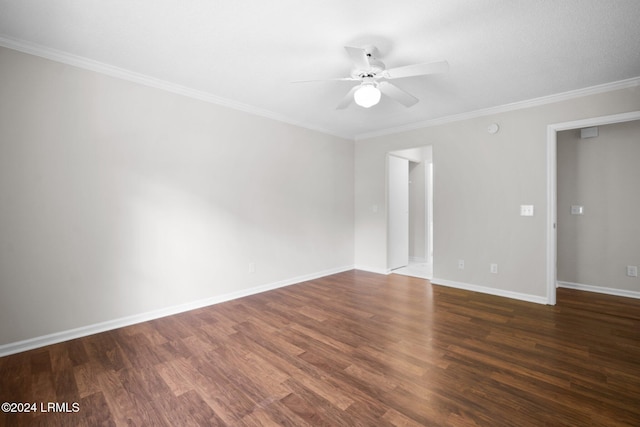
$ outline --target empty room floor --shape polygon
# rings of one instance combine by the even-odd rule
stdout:
[[[239,426],[281,425],[300,426],[560,426],[640,426],[640,300],[558,289],[558,305],[546,306],[434,285],[426,280],[394,274],[386,276],[358,271],[350,271],[148,322],[0,358],[0,401],[5,402],[40,402],[76,403],[77,412],[0,413],[0,425],[150,425],[157,426],[216,425]]]

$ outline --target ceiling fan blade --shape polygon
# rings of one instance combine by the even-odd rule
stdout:
[[[383,71],[383,76],[388,79],[392,79],[416,76],[441,73],[447,72],[449,68],[449,65],[447,61],[439,61],[427,63],[417,64],[394,68]]]
[[[344,78],[338,78],[322,79],[306,80],[302,80],[292,81],[289,83],[303,83],[316,82],[337,81],[359,81],[359,79],[351,77],[342,77]]]
[[[354,94],[356,91],[360,86],[361,85],[356,85],[351,89],[339,103],[336,109],[344,109],[346,108],[353,102],[354,98]]]
[[[410,107],[416,104],[419,100],[412,95],[389,82],[383,81],[378,83],[378,89],[385,95],[395,100],[400,103],[406,107]]]
[[[366,70],[370,68],[369,59],[366,53],[365,49],[361,48],[351,47],[345,46],[345,49],[354,63],[357,68]]]

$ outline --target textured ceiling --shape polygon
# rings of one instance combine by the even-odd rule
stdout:
[[[183,0],[0,0],[0,43],[12,48],[16,43],[63,52],[206,93],[212,99],[327,132],[351,138],[431,120],[640,76],[640,0],[396,0],[333,0],[311,1],[289,0]],[[388,67],[445,59],[451,64],[448,74],[401,79],[393,82],[421,99],[414,107],[406,108],[385,97],[377,106],[366,110],[353,104],[344,111],[335,107],[354,82],[326,82],[294,84],[290,81],[349,76],[351,64],[343,46],[375,44]]]

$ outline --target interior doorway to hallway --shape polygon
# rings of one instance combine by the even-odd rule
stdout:
[[[431,145],[416,148],[389,152],[387,158],[387,264],[388,270],[394,273],[431,279],[433,272],[433,158]]]
[[[547,126],[547,248],[546,252],[547,276],[547,304],[556,305],[556,289],[559,284],[558,280],[557,261],[558,250],[557,243],[557,223],[558,219],[557,202],[558,185],[557,178],[557,134],[563,131],[595,127],[640,120],[640,110],[612,115],[596,117],[568,122],[551,124]]]

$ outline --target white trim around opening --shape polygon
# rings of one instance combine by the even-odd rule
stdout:
[[[625,113],[566,122],[547,125],[547,262],[547,304],[552,305],[556,305],[557,271],[556,267],[557,257],[557,235],[556,231],[557,217],[557,202],[556,198],[557,186],[557,132],[566,130],[583,128],[624,122],[636,120],[640,120],[640,111],[634,111]]]

